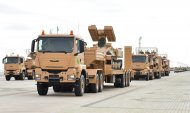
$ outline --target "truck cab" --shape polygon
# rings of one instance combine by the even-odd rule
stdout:
[[[149,55],[143,54],[139,54],[135,55],[132,55],[132,72],[134,76],[134,79],[145,78],[146,80],[153,79],[152,70],[150,68],[150,60],[148,56]]]
[[[47,34],[42,33],[42,35],[39,35],[37,39],[32,40],[31,52],[34,53],[35,57],[35,70],[34,77],[37,82],[37,86],[38,94],[41,95],[46,95],[49,87],[53,86],[53,88],[54,92],[58,92],[67,90],[68,91],[73,91],[74,88],[75,94],[77,96],[82,96],[84,92],[85,88],[85,84],[87,81],[86,70],[85,72],[86,67],[84,64],[84,54],[85,42],[80,38],[76,36],[71,32],[72,33],[68,35],[62,34],[51,34],[45,35]]]
[[[3,61],[2,61],[4,65],[4,72],[5,78],[8,82],[11,78],[12,77],[14,77],[16,81],[17,80],[24,80],[25,78],[25,68],[24,61],[24,57],[18,56],[19,55],[15,56],[14,56],[10,55],[12,56],[5,56],[7,57],[3,58]]]

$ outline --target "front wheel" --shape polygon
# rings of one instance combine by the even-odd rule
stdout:
[[[23,80],[25,79],[25,72],[23,71],[20,76],[20,79]]]
[[[44,83],[37,83],[37,90],[39,95],[47,95],[48,89],[48,85]]]
[[[78,96],[83,96],[85,89],[85,79],[83,75],[82,74],[80,78],[77,82],[76,80],[76,82],[75,86],[76,84],[75,89],[75,95]]]
[[[11,78],[10,76],[9,76],[7,76],[5,77],[8,82]]]

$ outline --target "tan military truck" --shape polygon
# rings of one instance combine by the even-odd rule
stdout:
[[[24,63],[25,63],[26,71],[26,76],[28,79],[29,80],[33,80],[34,76],[33,78],[33,74],[35,70],[34,62],[31,58],[27,58]]]
[[[12,77],[16,78],[14,79],[17,80],[24,80],[25,78],[25,71],[26,71],[24,63],[24,57],[17,55],[18,56],[11,55],[10,56],[6,56],[4,59],[3,57],[4,71],[5,78],[8,82],[11,78]]]
[[[167,54],[162,54],[160,55],[162,58],[162,67],[164,72],[162,73],[166,76],[169,76],[170,72],[170,61],[167,57]]]
[[[151,59],[149,56],[150,55],[144,54],[135,54],[137,55],[132,55],[132,75],[134,75],[134,79],[145,78],[148,82],[149,78],[150,80],[154,79],[153,70],[150,68],[152,64]]]
[[[103,72],[100,72],[103,74],[102,78],[105,83],[114,83],[114,86],[117,87],[125,87],[130,85],[130,78],[131,76],[129,72],[127,65],[125,65],[125,69],[122,68],[123,62],[122,57],[123,59],[123,52],[121,48],[113,48],[111,42],[115,42],[117,40],[116,39],[112,26],[104,26],[104,29],[97,29],[95,25],[92,25],[88,27],[89,32],[91,37],[94,42],[97,42],[94,46],[86,49],[85,52],[85,64],[87,67],[88,72],[90,72],[89,70],[99,69]],[[129,56],[132,54],[131,47],[125,47],[125,51]],[[128,57],[124,56],[126,57],[125,60],[127,60],[131,61],[131,57]],[[95,73],[93,74],[89,73],[89,75],[95,75]],[[100,87],[99,90],[102,90]],[[103,86],[102,82],[101,85],[102,86]],[[98,90],[98,86],[97,89],[95,90]],[[94,77],[98,78],[95,76],[94,76]],[[107,40],[108,42],[105,41]]]
[[[158,51],[159,50],[155,47],[137,47],[136,50],[137,55],[133,55],[133,63],[132,67],[133,71],[132,69],[134,76],[134,79],[137,79],[141,77],[146,78],[146,80],[151,80],[155,78],[161,78],[162,72],[163,74],[162,63],[160,57],[157,55]],[[139,61],[141,58],[141,63],[138,63],[138,59]],[[137,63],[134,63],[135,62]]]
[[[76,35],[71,31],[69,35],[61,34],[45,34],[43,31],[41,36],[39,34],[38,38],[32,41],[31,52],[34,56],[35,62],[35,79],[37,82],[37,90],[39,95],[47,95],[48,89],[49,87],[53,86],[54,92],[69,91],[74,91],[76,96],[82,96],[86,92],[101,92],[103,89],[103,85],[104,81],[110,83],[114,82],[116,87],[124,87],[130,84],[127,82],[128,78],[125,70],[121,69],[122,65],[121,60],[117,59],[122,56],[120,49],[115,49],[109,44],[105,44],[106,37],[112,38],[114,38],[113,31],[112,27],[106,27],[99,34],[97,30],[94,26],[89,26],[89,31],[91,35],[93,40],[98,40],[98,44],[95,44],[94,47],[86,48],[86,44],[81,38]],[[100,38],[100,34],[102,37],[104,38]],[[35,52],[35,46],[37,47]]]

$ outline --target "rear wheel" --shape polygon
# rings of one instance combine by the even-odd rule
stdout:
[[[161,73],[159,71],[158,75],[158,79],[162,78],[161,77]]]
[[[158,78],[158,73],[156,72],[154,72],[154,78]]]
[[[118,88],[116,87],[120,87],[120,84],[121,80],[119,76],[120,75],[115,75],[115,78],[114,87]]]
[[[47,95],[48,91],[48,85],[44,83],[39,83],[38,81],[37,86],[37,90],[39,95]]]
[[[8,81],[12,78],[10,76],[5,76],[6,80]]]
[[[149,73],[147,73],[146,77],[146,81],[149,81]]]
[[[77,82],[76,80],[75,93],[75,95],[78,96],[83,96],[85,89],[85,79],[83,75],[82,74],[80,78]]]
[[[127,78],[126,76],[127,80],[126,81],[126,86],[124,87],[129,87],[130,86],[131,78],[131,74],[127,73],[129,74],[126,74]]]
[[[97,93],[99,90],[99,77],[97,73],[96,78],[96,83],[92,84],[91,85],[91,90],[93,93]]]
[[[121,81],[120,86],[122,88],[124,88],[126,83],[126,79],[125,74],[121,75],[120,76]]]
[[[104,81],[103,76],[102,74],[99,74],[99,87],[98,92],[102,92],[103,88]]]
[[[154,79],[154,75],[151,73],[150,72],[149,80],[153,80]]]

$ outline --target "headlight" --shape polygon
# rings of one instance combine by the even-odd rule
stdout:
[[[40,80],[41,78],[41,76],[39,75],[35,75],[35,80]]]
[[[75,80],[75,75],[68,75],[68,78],[66,79],[71,80]]]

